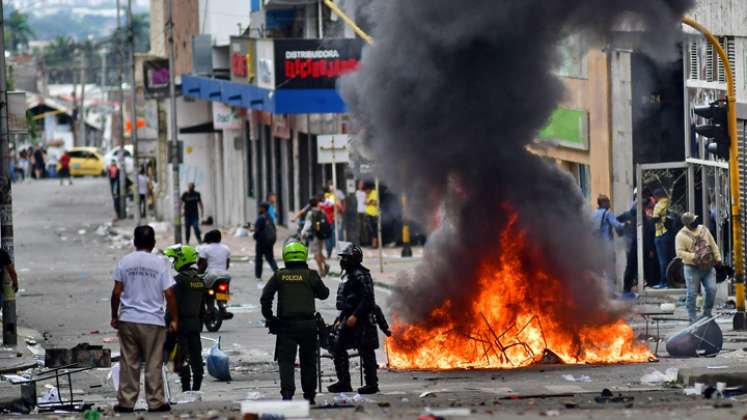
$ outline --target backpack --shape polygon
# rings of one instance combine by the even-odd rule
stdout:
[[[311,215],[312,229],[315,237],[319,239],[324,240],[328,239],[331,235],[331,227],[328,221],[326,216],[322,210],[313,210]]]
[[[702,227],[699,235],[694,235],[690,232],[686,232],[694,240],[692,248],[695,255],[695,265],[702,270],[710,270],[715,264],[715,256],[708,242],[705,237],[706,230]]]
[[[265,215],[265,226],[263,232],[263,242],[266,244],[274,244],[277,238],[276,233],[276,228],[273,222],[271,217]]]

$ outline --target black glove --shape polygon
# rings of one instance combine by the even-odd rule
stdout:
[[[280,322],[279,318],[275,317],[271,317],[273,318],[266,319],[265,326],[269,329],[269,333],[275,335],[278,333]]]

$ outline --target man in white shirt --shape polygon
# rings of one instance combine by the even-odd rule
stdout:
[[[358,188],[355,193],[356,201],[356,216],[358,237],[356,243],[360,245],[368,242],[368,226],[366,220],[366,213],[365,213],[367,197],[367,193],[365,190],[365,184],[363,180],[358,181]]]
[[[203,244],[198,249],[199,257],[198,268],[199,272],[213,273],[218,272],[224,272],[228,271],[230,264],[230,250],[226,245],[221,243],[222,237],[221,232],[217,229],[206,233],[203,238]]]
[[[137,177],[137,186],[139,197],[140,213],[141,219],[146,217],[147,202],[148,190],[149,179],[145,172],[144,168],[140,170],[140,171]]]
[[[118,404],[113,407],[116,412],[129,413],[133,411],[139,392],[140,364],[142,354],[145,367],[145,383],[148,409],[152,412],[170,411],[170,407],[164,397],[164,387],[162,374],[163,352],[166,335],[164,306],[166,306],[170,315],[169,331],[177,331],[178,323],[178,315],[174,293],[171,288],[175,283],[171,275],[167,261],[151,253],[156,243],[154,230],[149,226],[137,226],[134,231],[134,243],[136,250],[121,259],[113,273],[114,286],[111,299],[111,326],[118,331],[121,357],[120,362],[120,379],[118,393]]]

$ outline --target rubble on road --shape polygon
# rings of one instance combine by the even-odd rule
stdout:
[[[82,343],[70,348],[50,348],[45,350],[45,366],[49,368],[54,368],[76,364],[85,365],[96,367],[111,367],[111,350],[99,345],[90,345],[87,343]]]

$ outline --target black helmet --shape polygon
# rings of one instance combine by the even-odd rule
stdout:
[[[341,260],[345,260],[352,266],[358,265],[362,263],[363,257],[363,253],[360,247],[354,244],[350,244],[337,254],[340,258],[341,256]]]

